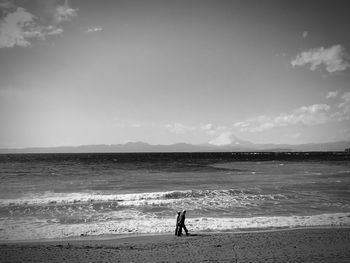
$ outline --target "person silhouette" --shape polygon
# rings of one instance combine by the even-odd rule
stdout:
[[[176,223],[175,236],[179,235],[178,234],[179,228],[179,220],[181,212],[182,211],[178,211],[177,214]]]
[[[178,223],[178,229],[177,236],[181,236],[182,234],[182,228],[183,228],[187,236],[188,235],[189,235],[188,231],[185,225],[185,222],[186,210],[184,210],[180,213]]]

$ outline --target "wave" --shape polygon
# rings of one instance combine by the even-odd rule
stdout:
[[[121,206],[139,206],[147,204],[165,204],[180,201],[206,199],[222,201],[238,202],[260,200],[272,200],[287,199],[288,197],[282,194],[265,194],[259,189],[256,188],[252,189],[239,189],[217,190],[185,190],[161,192],[140,193],[120,194],[112,194],[90,193],[85,192],[77,193],[61,193],[45,192],[40,194],[30,195],[15,199],[0,199],[0,207],[10,206],[31,205],[48,205],[85,203],[104,202],[116,202]]]
[[[174,229],[175,218],[152,218],[150,217],[136,216],[132,218],[114,221],[73,224],[59,224],[36,219],[24,218],[16,220],[0,220],[0,226],[2,230],[0,233],[0,240],[22,240],[52,238],[59,238],[81,236],[89,236],[119,234],[146,234],[173,233]],[[216,218],[208,217],[188,218],[186,221],[187,227],[191,233],[200,232],[220,232],[246,230],[265,229],[306,227],[329,226],[350,226],[350,213],[337,213],[333,214],[323,214],[307,216],[284,216],[262,217],[240,218]]]

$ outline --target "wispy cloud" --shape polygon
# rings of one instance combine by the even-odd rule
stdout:
[[[101,27],[91,27],[89,28],[84,32],[89,33],[99,32],[103,30],[103,28]]]
[[[213,124],[209,123],[205,124],[203,124],[201,125],[201,129],[202,129],[207,131],[213,129]]]
[[[58,23],[60,23],[66,21],[70,21],[72,18],[73,17],[77,15],[78,9],[74,9],[69,6],[68,1],[69,0],[65,0],[65,3],[56,7],[55,17]]]
[[[43,28],[43,31],[46,36],[47,35],[59,35],[63,33],[63,29],[61,28],[56,28],[52,26],[47,26],[49,27]]]
[[[332,114],[330,114],[330,106],[326,104],[316,104],[308,106],[303,106],[297,109],[290,113],[285,114],[281,114],[275,117],[268,116],[262,115],[255,118],[248,119],[247,121],[239,122],[235,123],[233,127],[239,128],[241,132],[261,132],[275,128],[288,126],[293,125],[313,125],[322,124],[332,120]]]
[[[331,91],[327,93],[326,97],[327,99],[336,98],[338,96],[339,92],[337,91]]]
[[[113,126],[119,128],[140,128],[145,125],[145,123],[141,121],[133,119],[129,119],[123,118],[116,116],[113,119]]]
[[[296,56],[296,58],[291,61],[293,67],[306,65],[309,64],[310,66],[310,70],[314,71],[323,65],[330,74],[337,71],[343,71],[350,67],[350,63],[347,60],[347,55],[344,47],[340,45],[335,45],[328,48],[321,47],[319,48],[309,50],[302,52]]]
[[[17,7],[11,3],[7,2],[1,4],[7,8],[4,17],[0,21],[0,48],[10,48],[15,46],[26,47],[31,46],[31,40],[36,39],[45,40],[47,36],[60,35],[63,31],[59,24],[64,21],[68,21],[71,17],[76,15],[77,10],[69,7],[67,1],[66,1],[64,5],[57,7],[54,15],[57,22],[52,25],[43,25],[39,23],[40,19],[32,13],[21,7]]]
[[[203,124],[198,128],[203,131],[208,135],[213,136],[218,136],[218,135],[228,131],[228,128],[225,126],[217,126],[213,124],[209,123],[205,124]]]
[[[177,123],[166,124],[165,127],[168,130],[173,133],[182,134],[186,133],[187,132],[193,131],[197,128],[194,127],[185,125],[181,123],[177,122]]]

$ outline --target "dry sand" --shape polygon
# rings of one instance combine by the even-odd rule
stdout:
[[[254,262],[350,262],[350,228],[325,228],[323,229],[300,229],[277,231],[248,232],[244,233],[199,234],[190,236],[177,237],[168,235],[142,236],[104,240],[84,240],[28,242],[0,244],[0,262],[144,262]]]

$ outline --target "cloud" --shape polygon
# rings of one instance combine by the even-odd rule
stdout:
[[[59,35],[63,33],[63,29],[61,28],[56,28],[52,26],[48,26],[48,27],[42,29],[42,30],[44,33],[44,35]]]
[[[202,124],[200,128],[203,130],[207,131],[213,129],[213,124],[209,123],[207,124]]]
[[[67,21],[70,21],[72,18],[73,17],[77,15],[78,9],[74,9],[72,8],[68,5],[68,1],[66,0],[64,4],[56,7],[55,18],[57,21],[59,23]]]
[[[141,123],[133,123],[132,122],[131,127],[135,128],[139,128],[143,126],[142,125]]]
[[[306,31],[305,30],[302,34],[302,38],[306,38],[308,36],[308,32]]]
[[[32,14],[28,12],[23,8],[16,8],[15,12],[7,14],[3,20],[0,25],[0,47],[12,47],[16,45],[24,47],[31,45],[28,39],[34,36],[36,31],[35,28],[35,23],[36,17]]]
[[[70,9],[66,1],[63,6],[58,6],[56,12],[56,19],[59,19],[59,22],[52,25],[42,25],[39,23],[40,19],[32,13],[21,7],[17,7],[10,3],[6,2],[1,4],[7,7],[4,17],[0,21],[0,48],[10,48],[15,46],[26,47],[30,46],[33,39],[38,39],[45,40],[47,36],[59,35],[63,33],[63,29],[59,26],[60,22],[67,21],[73,16],[76,15],[77,9]]]
[[[330,106],[326,104],[315,104],[308,106],[303,106],[294,110],[290,113],[286,114],[281,114],[275,117],[268,116],[262,115],[248,120],[243,122],[238,122],[234,124],[234,127],[239,128],[241,132],[261,132],[275,128],[284,127],[292,125],[313,125],[322,124],[328,122],[332,120],[332,114],[329,113],[330,109]]]
[[[206,133],[212,137],[212,139],[208,142],[209,144],[218,146],[234,144],[238,145],[242,142],[233,134],[232,129],[225,126],[215,126],[211,124],[203,124],[205,125],[201,125],[201,129],[206,132]]]
[[[225,126],[216,126],[210,123],[206,123],[208,124],[202,124],[199,128],[207,134],[213,136],[220,134],[228,130],[229,129]]]
[[[337,91],[331,91],[327,93],[326,98],[328,99],[332,98],[336,98],[337,97],[339,92]]]
[[[329,105],[325,104],[316,104],[308,106],[303,106],[295,110],[295,112],[300,113],[316,113],[322,111],[329,111],[330,107]]]
[[[251,143],[247,141],[243,141],[234,136],[233,132],[229,131],[223,131],[225,132],[221,132],[218,136],[213,139],[209,141],[209,144],[218,146],[229,145],[235,144],[236,145],[245,144],[249,144]]]
[[[112,126],[119,128],[140,128],[145,125],[145,123],[138,120],[132,119],[121,118],[121,117],[116,116],[113,118],[113,122]]]
[[[185,124],[179,123],[174,123],[172,124],[167,124],[166,123],[165,128],[174,133],[181,134],[191,131],[194,131],[195,129],[194,127],[183,125]]]
[[[349,61],[346,61],[347,55],[345,49],[340,45],[335,45],[328,48],[321,47],[302,52],[297,55],[295,59],[291,61],[292,67],[307,65],[305,64],[310,64],[310,70],[314,71],[321,66],[324,65],[329,73],[332,73],[338,71],[343,71],[350,67]]]
[[[232,139],[233,135],[232,132],[226,131],[228,132],[224,132],[217,137],[208,142],[210,143],[208,144],[217,145],[215,146],[227,145],[231,144],[233,140]]]
[[[84,32],[89,33],[99,32],[103,30],[103,28],[101,27],[91,27],[89,28]]]

